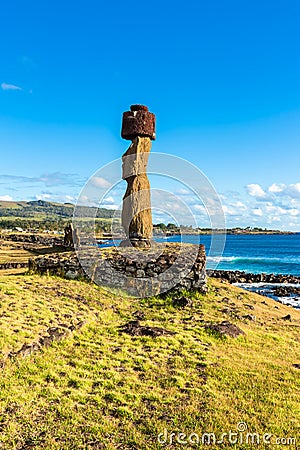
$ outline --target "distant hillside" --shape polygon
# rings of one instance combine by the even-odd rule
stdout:
[[[36,201],[22,202],[14,202],[0,201],[0,218],[25,218],[48,219],[67,219],[73,217],[74,205],[70,203],[61,204],[53,202],[49,202],[41,200]],[[97,209],[96,218],[112,218],[114,214],[114,210],[104,209],[106,208],[82,207],[88,217],[93,217]]]

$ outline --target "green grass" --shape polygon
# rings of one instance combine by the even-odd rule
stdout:
[[[4,235],[4,237],[0,238],[0,264],[7,263],[21,263],[28,262],[29,258],[40,255],[55,253],[55,254],[63,252],[66,253],[65,249],[55,246],[42,246],[38,244],[33,244],[6,240]],[[39,235],[47,238],[52,237],[59,237],[56,235],[52,235],[48,233],[40,233]]]
[[[0,392],[0,449],[146,449],[173,448],[208,448],[204,446],[174,444],[166,446],[158,443],[157,436],[162,431],[192,433],[214,432],[218,435],[236,429],[238,422],[245,422],[251,432],[268,433],[278,437],[299,437],[299,414],[300,372],[291,366],[299,361],[299,338],[300,312],[215,280],[209,280],[209,291],[207,295],[193,294],[193,306],[185,309],[177,309],[172,306],[172,297],[161,298],[133,299],[124,295],[114,296],[100,287],[80,281],[70,281],[57,278],[25,275],[0,278],[0,356],[6,367],[1,369]],[[25,359],[7,360],[7,354],[37,340],[50,326],[75,323],[83,319],[87,321],[86,325],[64,340]],[[145,314],[141,324],[163,327],[176,333],[155,338],[147,337],[135,337],[119,332],[119,327],[134,318],[135,311]],[[209,334],[203,326],[209,321],[218,322],[228,319],[242,328],[247,335],[235,339]],[[209,448],[253,448],[247,444],[208,446]],[[250,321],[241,317],[250,313],[256,315],[256,321]],[[280,318],[291,312],[293,320],[287,323]],[[260,444],[259,448],[282,448],[274,444]],[[224,312],[224,307],[233,311],[231,316]],[[253,312],[247,305],[255,306]]]
[[[17,262],[27,262],[29,258],[33,256],[33,255],[34,254],[29,251],[22,248],[24,244],[20,244],[10,241],[0,241],[0,263]]]
[[[23,263],[28,262],[29,258],[39,255],[47,254],[52,253],[58,253],[65,250],[55,247],[43,247],[39,245],[24,243],[16,242],[3,239],[0,239],[0,264],[7,263]],[[49,238],[49,234],[45,234],[45,237]],[[29,248],[25,249],[24,246]]]

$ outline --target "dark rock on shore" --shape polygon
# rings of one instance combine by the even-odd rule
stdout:
[[[298,296],[300,296],[300,287],[286,286],[277,286],[272,289],[273,294],[279,297],[285,297],[295,294]]]
[[[280,274],[274,274],[260,273],[258,274],[248,273],[241,271],[212,270],[207,270],[207,275],[211,277],[223,279],[232,283],[285,283],[300,284],[300,277],[290,275]]]
[[[281,298],[285,298],[284,302],[288,304],[290,299],[292,305],[295,306],[295,301],[300,303],[300,277],[282,274],[269,274],[263,273],[257,274],[242,272],[243,271],[208,270],[207,273],[208,276],[225,280],[232,284],[241,284],[242,287],[248,290],[271,298],[280,301]],[[259,283],[258,287],[257,285],[252,286],[250,285],[255,283]]]

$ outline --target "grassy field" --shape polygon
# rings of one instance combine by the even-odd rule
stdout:
[[[299,417],[300,371],[292,365],[300,362],[299,351],[300,312],[276,303],[271,300],[210,279],[208,295],[192,294],[193,306],[182,309],[174,308],[171,296],[164,298],[134,299],[123,295],[115,296],[101,288],[88,283],[34,275],[0,277],[0,280],[0,404],[0,449],[148,449],[171,448],[207,448],[207,445],[195,445],[196,432],[201,439],[203,432],[214,432],[218,441],[222,434],[246,424],[250,433],[272,433],[271,444],[260,443],[256,448],[296,448],[296,445],[276,445],[275,438],[299,438]],[[23,345],[35,342],[51,327],[64,327],[76,324],[86,320],[86,325],[65,339],[24,358],[8,358],[8,353],[18,351]],[[157,337],[129,335],[120,331],[120,326],[139,316],[143,325],[162,327],[175,333]],[[247,334],[237,338],[223,337],[217,333],[206,330],[205,323],[229,320],[239,326]],[[223,444],[210,445],[209,448],[253,448],[251,444],[241,443],[232,446],[225,439]],[[185,433],[192,443],[178,444],[178,432]],[[244,440],[247,434],[241,432],[237,437]],[[282,320],[288,314],[292,315],[291,321]],[[256,317],[242,318],[250,314]]]
[[[0,239],[0,264],[7,263],[23,263],[28,262],[29,258],[39,255],[53,253],[63,251],[64,249],[56,247],[38,245],[11,241],[3,239]],[[49,237],[48,233],[45,237]]]
[[[27,262],[29,258],[33,256],[35,254],[25,249],[24,250],[22,243],[17,243],[10,241],[5,241],[1,242],[0,240],[0,264],[2,263],[13,262]]]

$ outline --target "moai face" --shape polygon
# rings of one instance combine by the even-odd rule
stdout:
[[[152,140],[155,140],[156,137],[155,132],[155,115],[148,111],[148,107],[143,105],[131,105],[130,111],[124,112],[123,115],[121,137],[128,140],[132,140],[139,136],[142,137],[148,137]]]

